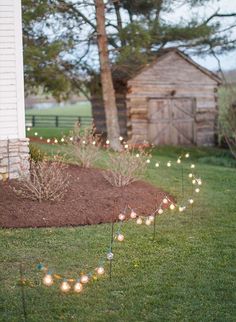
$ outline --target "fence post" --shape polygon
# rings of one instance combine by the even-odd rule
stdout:
[[[35,115],[32,115],[32,127],[35,127]]]
[[[57,129],[59,126],[59,117],[57,116],[55,116],[55,125]]]

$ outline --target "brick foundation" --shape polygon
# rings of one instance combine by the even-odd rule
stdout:
[[[0,140],[0,180],[15,179],[28,174],[29,170],[29,139],[25,138],[26,139],[18,139]]]

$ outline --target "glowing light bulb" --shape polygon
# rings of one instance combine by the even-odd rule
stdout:
[[[191,197],[191,199],[189,199],[189,203],[192,204],[194,203],[194,201]]]
[[[149,218],[149,219],[152,223],[154,220],[154,215],[150,215]]]
[[[181,159],[179,158],[177,161],[178,165],[179,164],[181,163]]]
[[[119,219],[119,220],[123,221],[125,219],[125,215],[121,213],[120,213],[118,217]]]
[[[137,213],[136,212],[132,210],[130,216],[133,220],[134,219],[137,217]]]
[[[89,279],[90,278],[86,275],[82,275],[80,279],[81,283],[84,284],[88,283]]]
[[[155,165],[155,167],[159,167],[161,165],[157,162]]]
[[[61,142],[64,142],[66,140],[63,138],[61,138]]]
[[[195,190],[196,193],[199,193],[200,191],[199,187],[198,189],[197,187]]]
[[[33,134],[36,136],[39,134],[36,132]]]
[[[70,137],[70,141],[73,141],[73,137]]]
[[[167,163],[167,167],[171,167],[171,162],[169,160]]]
[[[190,154],[189,156],[189,153],[186,153],[185,156],[185,158],[189,158]]]
[[[198,185],[202,185],[202,180],[200,179],[198,179],[197,183],[198,181]]]
[[[158,214],[163,214],[163,209],[160,208],[158,211]]]
[[[49,139],[47,139],[47,143],[50,143],[51,140]]]
[[[163,201],[164,204],[167,204],[168,203],[168,199],[166,198],[164,198]]]
[[[120,242],[124,240],[124,235],[120,234],[118,234],[117,238],[119,242],[120,240]]]
[[[120,135],[119,140],[122,141],[123,139],[122,135],[121,137]]]
[[[112,260],[114,256],[115,255],[111,252],[110,251],[107,255],[107,259],[110,260]]]
[[[193,164],[191,164],[191,169],[194,169],[195,167],[195,165]]]
[[[192,184],[196,185],[194,184],[196,184],[196,180],[194,178],[192,181]]]
[[[138,218],[136,222],[139,226],[140,225],[142,224],[142,219],[140,218]]]
[[[86,142],[84,139],[82,142],[85,146]]]
[[[78,280],[74,286],[74,290],[76,293],[80,293],[83,289],[83,286]]]
[[[145,220],[145,224],[148,226],[151,225],[151,220],[149,218]]]
[[[136,157],[139,158],[140,156],[139,152],[138,154],[137,152]]]
[[[42,138],[44,137],[40,136],[40,140],[44,139]]]
[[[29,127],[28,126],[27,131],[30,131],[32,129]]]
[[[55,138],[54,143],[58,143],[58,140],[56,139]]]
[[[190,178],[194,177],[193,176],[192,172],[191,174],[190,172],[188,176],[190,177],[188,178]]]
[[[66,292],[68,292],[71,288],[70,284],[65,280],[61,283],[60,287],[61,291]]]
[[[53,284],[53,280],[52,275],[51,273],[47,273],[44,277],[43,279],[43,283],[47,286],[51,286]]]
[[[147,159],[146,162],[147,163],[149,164],[151,162],[150,159]]]
[[[128,149],[129,145],[128,147],[128,144],[125,144],[124,147],[126,149]]]
[[[99,268],[98,266],[97,270],[96,268],[97,274],[102,275],[104,274],[105,270],[104,268],[100,266]]]
[[[96,141],[93,141],[92,144],[95,145],[96,145]]]
[[[179,212],[183,212],[185,210],[185,206],[179,206]]]
[[[175,205],[173,204],[171,204],[170,207],[171,210],[174,210],[175,209]]]

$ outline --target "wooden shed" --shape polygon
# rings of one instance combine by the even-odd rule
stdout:
[[[220,78],[215,74],[196,63],[182,52],[177,49],[170,48],[161,51],[150,65],[144,67],[129,79],[118,77],[114,77],[114,84],[116,93],[121,131],[122,135],[126,134],[131,142],[136,143],[141,143],[146,141],[155,145],[187,145],[210,146],[214,145],[216,137],[217,107],[217,90],[220,83]],[[92,96],[93,113],[96,126],[101,131],[105,132],[105,118],[101,98]]]

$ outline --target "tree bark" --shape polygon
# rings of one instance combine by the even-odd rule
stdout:
[[[112,77],[108,52],[108,44],[106,31],[105,26],[105,6],[103,0],[95,0],[96,11],[97,31],[97,36],[99,55],[101,75],[102,88],[103,98],[106,120],[107,133],[111,148],[116,151],[121,150],[121,146],[119,138],[120,134],[118,119],[118,115],[116,103],[115,94]]]

